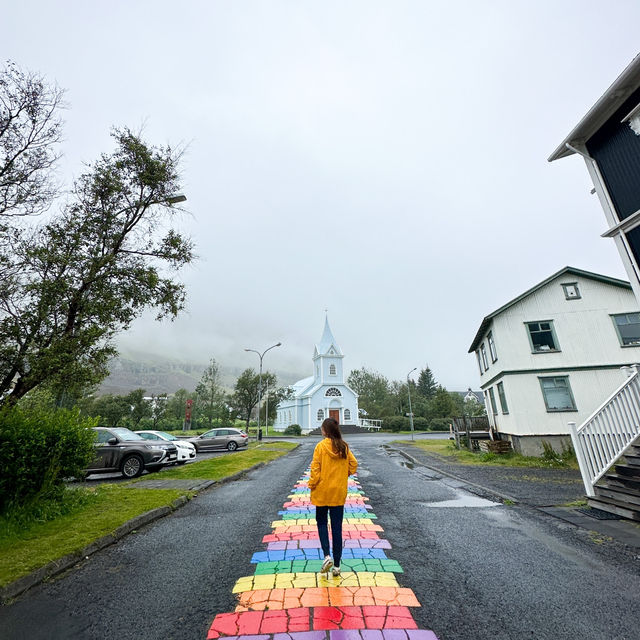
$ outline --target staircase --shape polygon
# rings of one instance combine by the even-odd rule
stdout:
[[[580,468],[588,504],[592,507],[640,522],[640,366],[625,367],[628,377],[612,395],[578,428],[574,422],[569,423],[573,445]]]
[[[606,473],[594,484],[595,497],[588,497],[587,501],[589,506],[618,515],[631,520],[640,521],[640,438],[638,436]]]

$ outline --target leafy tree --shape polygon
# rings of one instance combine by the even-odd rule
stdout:
[[[356,392],[359,397],[358,401],[359,407],[363,409],[372,417],[387,415],[388,408],[390,404],[396,404],[392,397],[392,393],[388,379],[382,375],[374,371],[370,371],[363,367],[360,369],[351,371],[347,379],[348,386]]]
[[[101,381],[108,373],[107,362],[116,352],[112,340],[148,307],[158,309],[157,319],[176,316],[184,306],[185,294],[183,285],[159,273],[162,266],[177,269],[193,260],[192,243],[172,229],[159,233],[176,214],[172,198],[179,189],[178,155],[169,147],[151,148],[140,137],[125,129],[112,132],[117,147],[113,153],[103,155],[75,184],[71,200],[58,216],[33,233],[20,233],[13,245],[13,262],[0,287],[0,398],[11,404],[42,383],[73,393]]]
[[[151,418],[153,413],[152,406],[150,402],[144,398],[146,391],[143,389],[135,389],[125,396],[125,400],[128,404],[130,409],[129,420],[133,429],[136,429],[143,418]]]
[[[187,399],[193,395],[184,388],[180,388],[167,400],[165,414],[166,417],[180,423],[181,426],[185,418],[186,404]]]
[[[166,415],[167,407],[167,393],[157,395],[152,395],[151,406],[151,418],[153,429],[158,429],[159,424]]]
[[[9,62],[5,68],[0,70],[0,216],[13,216],[37,214],[48,207],[57,191],[52,169],[60,155],[56,148],[62,137],[62,121],[59,114],[63,106],[63,91],[56,86],[48,84],[41,75],[20,70],[15,63]]]
[[[245,420],[248,431],[251,415],[258,402],[260,395],[260,375],[252,367],[244,370],[238,378],[234,389],[234,393],[231,398],[231,403],[241,419]],[[262,390],[266,389],[267,386],[276,389],[277,380],[275,375],[268,372],[262,373]]]
[[[268,387],[266,390],[266,395],[263,396],[263,407],[261,413],[261,419],[263,424],[267,423],[266,417],[267,407],[268,409],[268,416],[269,422],[274,422],[277,415],[277,406],[283,400],[291,398],[293,394],[293,390],[289,387]]]
[[[96,417],[100,416],[100,425],[114,427],[122,425],[131,412],[131,406],[126,396],[121,396],[108,394],[94,399],[87,411],[88,415]]]
[[[438,387],[432,372],[428,365],[425,369],[421,369],[416,387],[417,394],[428,400],[432,399],[436,394]]]
[[[197,404],[198,415],[205,419],[211,428],[213,420],[225,417],[229,414],[225,402],[225,395],[220,385],[220,377],[219,366],[212,357],[208,366],[203,373],[201,379],[196,388]]]
[[[429,404],[430,410],[430,418],[447,418],[455,415],[459,413],[455,397],[457,394],[450,393],[444,387],[439,387]]]

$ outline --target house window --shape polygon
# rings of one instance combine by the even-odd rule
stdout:
[[[541,377],[539,378],[546,407],[548,412],[575,411],[577,410],[570,386],[568,376],[560,377]]]
[[[318,421],[322,421],[324,418],[324,413],[323,409],[319,409],[317,413],[317,419]]]
[[[540,322],[532,322],[526,323],[531,346],[533,353],[539,353],[555,351],[559,351],[557,340],[553,328],[553,321],[542,321]]]
[[[572,283],[563,283],[562,285],[564,292],[566,300],[579,299],[581,298],[577,282]]]
[[[335,364],[331,364],[329,368],[329,373],[330,375],[335,376],[336,374],[336,368]]]
[[[640,346],[640,313],[631,313],[629,314],[622,314],[612,315],[612,317],[620,342],[622,346]]]
[[[489,346],[489,350],[492,362],[496,362],[498,358],[497,359],[497,354],[494,340],[493,339],[492,332],[489,332],[487,339]]]
[[[493,415],[497,415],[497,409],[493,387],[490,387],[488,390],[492,413]]]
[[[504,414],[508,414],[509,412],[505,394],[504,390],[504,386],[503,382],[499,382],[497,385],[498,394],[503,415]]]
[[[480,348],[482,363],[485,372],[486,371],[487,371],[489,367],[488,368],[488,363],[485,345],[483,342]]]
[[[342,395],[339,389],[335,387],[332,387],[328,388],[325,394],[325,396],[340,396]]]
[[[346,421],[351,419],[350,411],[349,409],[345,409],[344,412],[344,420]]]
[[[483,371],[481,362],[480,351],[478,350],[475,351],[476,355],[479,369],[480,375],[483,375]]]

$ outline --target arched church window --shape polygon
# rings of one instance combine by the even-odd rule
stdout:
[[[325,394],[325,396],[342,396],[342,395],[339,389],[335,387],[332,387],[328,388]]]
[[[335,364],[331,364],[329,368],[329,371],[330,375],[336,375],[336,368]]]
[[[323,409],[319,409],[317,413],[317,419],[318,421],[322,421],[324,418],[324,413]]]
[[[344,412],[344,420],[346,421],[351,419],[350,411],[349,409],[345,409]]]

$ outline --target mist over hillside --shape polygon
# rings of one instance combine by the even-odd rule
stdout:
[[[142,388],[149,394],[171,394],[182,387],[190,391],[195,389],[208,362],[196,362],[167,357],[153,353],[130,350],[124,350],[110,362],[110,374],[100,386],[97,392],[100,395],[110,394],[123,395],[134,389]],[[232,391],[238,377],[244,369],[240,367],[228,366],[219,361],[221,384],[226,391]],[[310,374],[286,372],[268,369],[276,375],[280,386],[289,385]]]

